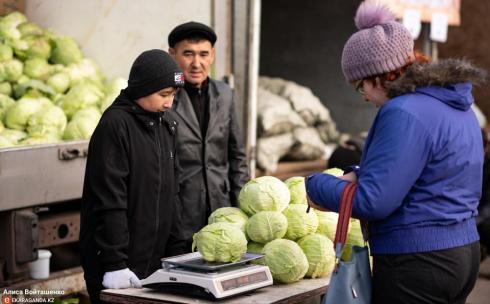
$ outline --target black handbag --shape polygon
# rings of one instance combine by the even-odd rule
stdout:
[[[323,299],[322,304],[330,304],[371,303],[372,298],[371,275],[371,271],[369,259],[369,251],[365,237],[365,247],[353,246],[350,261],[343,261],[340,259],[343,247],[345,246],[348,228],[352,211],[352,204],[357,187],[356,183],[350,183],[345,188],[342,194],[339,212],[339,216],[334,244],[336,255],[336,265],[332,274],[326,294]]]

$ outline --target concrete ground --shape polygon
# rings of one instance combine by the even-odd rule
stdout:
[[[466,304],[486,304],[490,303],[490,257],[488,257],[480,264],[480,274],[474,289],[467,299]]]

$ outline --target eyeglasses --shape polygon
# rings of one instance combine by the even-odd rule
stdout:
[[[357,82],[356,83],[355,87],[356,91],[362,95],[366,94],[365,93],[363,86],[364,86],[364,79],[362,79]]]

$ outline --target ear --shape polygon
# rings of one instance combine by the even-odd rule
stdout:
[[[374,83],[374,87],[379,89],[383,89],[383,90],[385,89],[381,80],[380,77],[376,77]]]
[[[176,52],[177,51],[173,48],[169,47],[168,52],[171,56],[175,58]]]
[[[215,54],[215,49],[216,48],[212,47],[210,55],[211,57],[211,64],[215,63],[214,62]]]

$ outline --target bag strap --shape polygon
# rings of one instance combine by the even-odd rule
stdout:
[[[346,242],[348,229],[351,215],[354,196],[357,188],[357,183],[349,183],[344,189],[342,193],[339,209],[339,215],[335,237],[334,241],[336,257],[340,260],[342,248]]]

